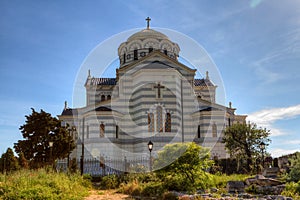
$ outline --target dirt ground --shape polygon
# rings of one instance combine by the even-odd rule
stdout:
[[[115,190],[92,190],[89,196],[84,199],[87,200],[132,200],[132,198],[128,195],[118,193],[117,194]]]

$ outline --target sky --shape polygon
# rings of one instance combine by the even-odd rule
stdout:
[[[116,0],[106,1],[102,0],[96,1],[39,1],[1,0],[0,5],[0,153],[4,152],[22,137],[19,127],[25,123],[25,115],[29,115],[32,107],[38,111],[42,109],[54,116],[60,115],[64,107],[64,101],[68,101],[68,106],[72,107],[73,90],[80,67],[86,58],[95,47],[111,37],[122,32],[134,29],[141,29],[146,27],[145,18],[149,16],[152,20],[150,26],[175,30],[191,38],[205,49],[217,67],[222,78],[226,95],[225,104],[232,101],[232,106],[236,108],[236,113],[248,115],[247,121],[257,123],[259,127],[268,128],[271,132],[271,143],[266,150],[276,157],[300,150],[300,89],[299,85],[300,75],[300,1],[292,0],[230,0],[226,1],[218,0],[194,0],[178,1],[156,0],[148,1],[134,0],[128,1]]]

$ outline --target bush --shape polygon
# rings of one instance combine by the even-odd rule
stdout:
[[[282,195],[294,198],[295,199],[300,199],[300,181],[297,183],[293,182],[287,183],[285,188],[283,192],[282,191]]]
[[[107,175],[109,176],[104,176],[101,181],[100,184],[100,188],[103,189],[115,189],[119,187],[120,183],[120,179],[115,175]]]
[[[0,179],[2,183],[1,182],[0,189],[0,198],[4,199],[41,199],[45,200],[50,199],[81,199],[88,195],[88,190],[90,189],[91,185],[90,181],[84,179],[78,174],[69,175],[62,173],[47,172],[45,169],[34,170],[24,170],[18,171],[8,176],[2,175]]]
[[[177,195],[172,192],[165,192],[162,197],[163,200],[178,200],[179,198]]]
[[[146,184],[143,187],[142,192],[141,190],[141,195],[144,197],[150,197],[157,196],[161,197],[166,190],[161,182],[150,182]]]
[[[142,188],[141,186],[137,180],[134,180],[134,181],[126,183],[121,183],[119,188],[118,192],[131,195],[134,196],[139,196],[141,194]]]

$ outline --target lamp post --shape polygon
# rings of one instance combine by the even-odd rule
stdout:
[[[53,141],[49,141],[50,153],[50,160],[49,158],[51,165],[52,163],[52,152],[53,154],[52,150],[53,146]]]
[[[150,167],[148,168],[150,168],[150,172],[152,172],[152,158],[151,153],[153,148],[153,144],[150,140],[148,143],[148,149],[150,153],[150,162],[149,163]]]
[[[263,142],[262,141],[259,145],[260,151],[261,149],[262,159],[262,163],[263,169],[265,164],[264,157],[265,143]]]
[[[69,134],[68,141],[68,152],[67,163],[67,167],[69,171],[70,168],[70,137],[74,138],[74,133],[76,130],[76,129],[74,126],[68,129]]]

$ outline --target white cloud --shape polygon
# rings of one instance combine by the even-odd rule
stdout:
[[[275,158],[275,157],[279,157],[285,155],[291,154],[296,152],[300,150],[298,149],[284,149],[278,148],[276,149],[272,149],[271,154],[271,156]]]
[[[251,114],[249,114],[249,118],[257,123],[270,124],[278,120],[290,118],[300,115],[300,104],[297,105],[288,107],[274,108],[266,109],[255,112]]]
[[[297,105],[288,107],[274,108],[266,109],[262,110],[249,114],[247,119],[251,122],[255,123],[259,126],[261,126],[271,130],[272,137],[273,136],[277,136],[286,134],[284,130],[281,130],[277,128],[273,127],[273,125],[276,121],[288,119],[300,116],[300,104]]]

